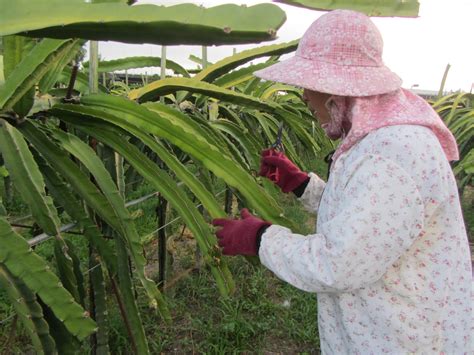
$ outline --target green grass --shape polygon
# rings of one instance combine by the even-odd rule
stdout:
[[[209,271],[205,268],[195,272],[184,278],[168,293],[173,319],[173,325],[166,325],[157,317],[144,308],[142,313],[152,353],[168,352],[187,353],[193,352],[220,353],[263,352],[281,351],[287,353],[306,352],[318,350],[318,340],[316,322],[316,296],[296,289],[278,280],[268,271],[261,267],[255,268],[242,258],[229,258],[231,270],[235,278],[237,289],[235,295],[228,299],[221,298],[215,286]],[[111,320],[112,334],[116,334],[112,341],[112,352],[127,352],[129,344],[123,334],[124,330],[119,317]]]

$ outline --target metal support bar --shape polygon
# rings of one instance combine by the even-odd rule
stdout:
[[[28,239],[28,244],[31,246],[29,247],[37,245],[51,238],[53,238],[54,237],[45,233],[36,236],[29,240]],[[74,227],[78,224],[75,222],[65,225],[61,226],[60,228],[60,232],[66,232]]]
[[[37,245],[46,241],[54,237],[45,233],[36,236],[29,240],[28,239],[28,243],[31,247]],[[155,192],[150,194],[128,202],[124,205],[128,207],[135,205],[145,201],[152,197],[156,196],[159,192]],[[77,222],[73,222],[60,227],[60,232],[66,232],[72,229],[77,226]],[[181,217],[177,217],[149,234],[146,236],[149,236],[156,233],[167,226],[182,218]],[[217,196],[225,192],[225,190],[223,190],[215,195]],[[198,208],[203,205],[200,204],[195,207]],[[178,186],[182,184],[182,182],[177,184]]]
[[[35,246],[52,238],[54,237],[45,233],[43,233],[36,236],[29,240],[28,241],[28,242],[30,246]],[[138,204],[147,200],[152,197],[156,196],[158,192],[154,192],[154,193],[144,196],[126,203],[125,206],[128,207]],[[77,223],[73,222],[62,226],[60,228],[60,232],[66,232],[76,227]]]
[[[202,46],[202,69],[203,69],[207,68],[208,64],[207,53],[207,48],[206,46]]]
[[[165,79],[166,77],[166,55],[167,57],[166,50],[166,46],[163,45],[161,48],[161,70],[160,77],[161,79]]]
[[[160,289],[163,289],[165,285],[166,275],[166,262],[167,246],[166,229],[162,228],[158,230],[158,256],[159,274],[158,285]],[[157,207],[157,211],[158,227],[165,226],[166,222],[167,200],[160,194],[159,201]]]
[[[90,41],[89,66],[89,90],[91,94],[99,93],[98,92],[98,42],[96,41]]]
[[[71,75],[67,90],[67,92],[65,98],[66,100],[70,100],[71,99],[75,83],[79,67],[77,63],[75,61],[73,66]]]

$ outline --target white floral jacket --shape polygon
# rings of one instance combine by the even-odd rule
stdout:
[[[318,293],[318,319],[321,348],[324,354],[397,354],[414,353],[433,354],[438,353],[453,354],[474,353],[473,340],[472,275],[470,253],[455,180],[451,168],[435,135],[427,128],[420,126],[401,125],[381,128],[368,135],[334,162],[327,185],[313,173],[301,200],[308,209],[318,214],[316,234],[305,236],[294,234],[285,227],[273,225],[263,234],[259,254],[261,262],[283,280],[302,290]]]

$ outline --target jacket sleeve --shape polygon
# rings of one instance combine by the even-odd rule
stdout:
[[[302,203],[306,210],[310,212],[316,212],[318,208],[320,200],[326,184],[319,176],[313,173],[308,173],[310,179],[307,186],[303,193],[299,199]]]
[[[355,170],[344,176],[350,176],[347,181],[342,182],[343,190],[337,193],[343,198],[338,205],[342,207],[325,223],[320,223],[317,234],[305,236],[294,234],[285,227],[273,225],[263,234],[259,254],[261,262],[283,280],[300,289],[311,292],[346,292],[360,288],[379,280],[387,270],[410,246],[423,229],[424,207],[422,199],[416,185],[408,173],[395,163],[379,156],[366,156]]]

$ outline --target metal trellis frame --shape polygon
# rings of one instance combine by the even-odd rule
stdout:
[[[54,236],[50,235],[46,233],[42,233],[28,240],[28,244],[31,246],[29,247],[34,246],[40,244],[54,237]],[[128,202],[124,205],[127,207],[133,206],[140,203],[145,201],[157,195],[159,193],[157,192],[152,192],[154,193],[149,194]],[[66,232],[72,229],[77,226],[77,222],[74,222],[67,224],[60,227],[60,232]]]
[[[44,242],[54,237],[54,236],[50,235],[46,233],[42,233],[28,240],[29,247],[35,246]],[[133,206],[137,204],[141,203],[153,197],[157,196],[160,193],[156,191],[149,194],[128,202],[124,205],[127,207]],[[150,233],[145,236],[144,238],[151,236],[169,225],[181,219],[181,217],[178,217],[162,226]],[[74,222],[67,224],[60,227],[60,232],[66,232],[72,229],[77,226],[77,222]],[[225,192],[225,189],[215,195],[217,196]],[[200,204],[195,207],[198,208],[202,206],[202,204]],[[184,184],[181,182],[177,184],[178,186]]]

